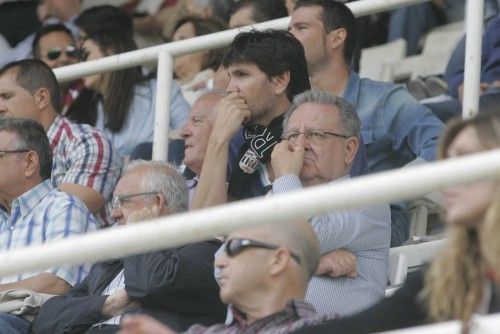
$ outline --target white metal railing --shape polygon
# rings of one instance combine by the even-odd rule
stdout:
[[[466,50],[465,54],[464,81],[464,90],[462,112],[463,118],[470,118],[474,116],[478,113],[479,109],[480,82],[481,66],[483,15],[484,0],[467,0],[466,13]]]
[[[158,68],[157,73],[158,83],[163,82],[157,89],[157,99],[162,96],[162,92],[167,95],[160,103],[157,102],[155,110],[155,121],[153,147],[153,159],[166,161],[168,156],[168,143],[169,119],[163,116],[169,111],[169,104],[164,105],[164,101],[170,101],[170,90],[163,90],[169,87],[173,74],[171,65],[167,70],[167,65],[159,63],[165,61],[160,59],[166,55],[173,57],[185,54],[218,48],[228,45],[240,31],[248,30],[254,28],[259,30],[271,28],[280,29],[287,29],[291,17],[287,17],[237,29],[234,29],[156,46],[119,54],[81,63],[58,68],[54,72],[59,81],[67,81],[98,73],[117,70],[141,65],[147,62],[158,60]],[[368,15],[402,6],[429,1],[430,0],[365,0],[347,4],[355,15],[359,16]],[[164,56],[159,57],[160,53]]]
[[[471,182],[487,178],[500,178],[500,149],[484,153],[360,177],[330,185],[319,186],[292,193],[231,203],[225,205],[162,218],[151,221],[101,231],[64,240],[56,241],[33,247],[17,249],[0,253],[0,277],[17,273],[44,269],[64,263],[74,264],[120,257],[167,248],[224,234],[236,229],[262,224],[266,222],[288,222],[295,219],[305,219],[317,214],[375,203],[386,203],[392,201],[414,198],[447,186]]]
[[[447,322],[410,328],[386,332],[383,332],[387,334],[462,334],[462,324],[458,321],[450,321]],[[487,315],[475,315],[471,321],[470,334],[495,334],[499,333],[500,314]]]

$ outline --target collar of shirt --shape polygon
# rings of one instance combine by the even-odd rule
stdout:
[[[315,316],[316,312],[312,305],[304,301],[292,299],[292,300],[288,302],[286,306],[283,310],[270,315],[256,321],[250,325],[247,325],[246,319],[246,315],[233,306],[229,306],[233,314],[233,320],[230,326],[237,326],[239,330],[243,330],[256,333],[267,328],[279,326],[289,322],[293,322],[299,319]]]
[[[342,98],[349,102],[350,103],[355,106],[357,103],[360,87],[360,79],[358,75],[353,71],[351,71],[349,77],[347,85]]]
[[[50,180],[46,180],[41,183],[27,192],[15,199],[12,204],[11,213],[14,212],[14,208],[19,208],[19,212],[23,218],[30,213],[33,208],[54,188]]]
[[[53,144],[53,140],[57,133],[59,128],[61,127],[64,120],[60,115],[56,115],[55,119],[49,127],[48,132],[47,130],[47,135],[51,144],[52,146]]]

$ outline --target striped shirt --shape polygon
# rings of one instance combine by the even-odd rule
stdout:
[[[54,240],[65,238],[69,236],[97,230],[97,224],[93,216],[79,199],[54,188],[50,180],[46,180],[14,200],[12,204],[10,214],[0,205],[0,252],[32,245],[39,245]],[[0,278],[0,284],[16,282],[36,275],[42,272],[49,272],[59,277],[73,286],[81,281],[86,275],[91,267],[84,265],[79,266],[63,265],[36,272],[26,273]]]
[[[327,319],[326,317],[318,315],[315,311],[312,305],[306,302],[297,300],[291,300],[283,310],[258,320],[249,325],[247,324],[245,315],[240,311],[233,307],[229,307],[234,316],[232,321],[229,325],[220,324],[207,327],[200,325],[191,326],[185,333],[186,334],[249,334],[279,334],[290,333],[307,325],[309,326],[317,324]]]
[[[105,288],[101,294],[101,295],[105,295],[110,296],[116,293],[120,290],[121,290],[125,289],[124,272],[123,268],[115,277],[111,283]],[[121,315],[117,315],[102,322],[96,323],[98,324],[93,325],[93,327],[98,327],[102,325],[119,325],[120,323]]]
[[[111,200],[112,193],[120,175],[121,171],[121,163],[110,142],[102,132],[88,125],[82,124],[74,124],[65,118],[58,115],[49,128],[47,134],[50,141],[53,152],[52,182],[56,187],[65,183],[76,184],[84,186],[94,190],[102,194],[107,201]],[[104,205],[99,215],[98,220],[101,226],[105,226],[109,225],[109,213],[106,205]]]
[[[390,210],[388,205],[370,205],[364,207],[348,209],[314,217],[310,219],[310,223],[319,241],[321,254],[323,255],[337,249],[345,249],[353,253],[357,259],[358,276],[354,278],[343,277],[333,278],[326,276],[314,276],[309,284],[306,296],[306,301],[310,302],[320,314],[331,316],[344,316],[356,313],[368,307],[383,298],[388,279],[388,263],[391,228]],[[284,175],[273,182],[273,193],[277,194],[302,189],[302,185],[298,176],[292,175]],[[334,181],[332,183],[348,179],[347,175]]]

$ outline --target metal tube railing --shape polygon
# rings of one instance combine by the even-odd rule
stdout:
[[[277,223],[309,218],[314,215],[374,203],[386,203],[397,200],[404,200],[417,197],[447,186],[466,183],[488,178],[500,178],[500,149],[484,153],[360,177],[335,184],[319,186],[292,193],[231,203],[226,205],[157,219],[127,226],[102,230],[97,232],[64,240],[50,242],[43,245],[11,250],[0,254],[0,277],[17,273],[44,269],[65,263],[70,264],[97,261],[164,249],[221,235],[241,228],[273,222]]]
[[[168,155],[168,137],[170,126],[170,111],[171,88],[173,68],[173,61],[171,56],[165,50],[161,50],[159,54],[157,72],[157,84],[155,113],[153,145],[152,160],[167,161]]]
[[[479,109],[480,82],[481,68],[482,39],[483,25],[483,14],[484,0],[467,0],[466,13],[466,49],[465,56],[464,79],[464,89],[462,114],[465,119],[473,117],[478,113]]]
[[[54,72],[58,80],[62,82],[81,78],[93,74],[122,69],[141,65],[147,62],[156,61],[161,50],[168,52],[172,57],[195,52],[219,48],[230,44],[236,34],[243,30],[254,28],[259,30],[271,28],[280,29],[286,29],[290,21],[290,17],[279,19],[257,24],[251,27],[249,26],[239,29],[234,29],[175,42],[169,43],[97,59],[83,63],[66,66],[55,69]],[[430,0],[362,0],[347,4],[357,17],[389,10],[395,8],[428,1]]]

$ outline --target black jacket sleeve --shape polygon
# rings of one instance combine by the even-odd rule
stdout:
[[[130,298],[138,300],[145,307],[183,314],[192,315],[214,314],[217,309],[226,309],[220,301],[218,293],[219,288],[213,276],[213,269],[214,255],[221,243],[217,241],[210,241],[186,245],[172,249],[129,257],[124,260],[124,268],[126,291]]]
[[[63,296],[57,296],[50,299],[44,304],[39,313],[31,325],[31,333],[44,333],[48,334],[63,333],[81,333],[92,325],[105,319],[101,313],[102,306],[107,296],[103,296],[99,295],[89,296],[88,289],[89,275],[81,283],[73,288]]]
[[[421,302],[419,301],[418,296],[423,287],[423,272],[418,272],[408,277],[403,287],[398,290],[390,297],[384,299],[378,303],[364,311],[356,315],[342,319],[330,320],[320,325],[304,328],[295,332],[303,334],[310,333],[316,334],[329,333],[342,334],[347,333],[352,334],[371,333],[391,330],[408,327],[422,325],[426,319],[426,313]]]

